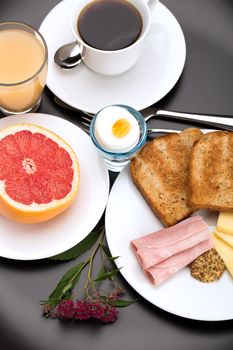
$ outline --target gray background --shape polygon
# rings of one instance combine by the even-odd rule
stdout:
[[[38,300],[47,297],[61,276],[72,263],[54,263],[47,260],[35,262],[19,262],[0,258],[0,349],[4,350],[17,349],[44,350],[99,349],[125,350],[178,349],[227,350],[233,349],[233,321],[221,322],[198,322],[174,316],[159,309],[141,298],[137,303],[120,311],[120,316],[115,324],[104,326],[93,322],[65,323],[44,319],[41,315]],[[156,107],[190,112],[222,114],[233,114],[233,78],[232,74],[233,56],[233,2],[229,0],[163,0],[163,4],[169,8],[179,21],[185,34],[187,49],[187,58],[184,71],[178,83],[166,97],[157,103]],[[54,0],[0,0],[0,21],[16,20],[26,22],[38,28],[46,14],[60,1]],[[66,110],[55,105],[52,94],[47,88],[44,92],[40,112],[62,116],[78,125],[78,118],[77,113]],[[151,121],[151,125],[162,127],[183,128],[188,125],[162,121]],[[120,276],[119,280],[126,290],[127,297],[137,297],[137,295]],[[114,177],[111,173],[111,180],[114,181]]]

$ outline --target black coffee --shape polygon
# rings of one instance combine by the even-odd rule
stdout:
[[[88,4],[81,12],[78,19],[78,30],[81,37],[84,42],[93,47],[101,50],[105,50],[109,51],[122,49],[131,45],[138,39],[142,29],[142,19],[138,10],[126,0],[95,0]]]

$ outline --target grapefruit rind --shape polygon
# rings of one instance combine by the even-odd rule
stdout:
[[[46,204],[40,204],[34,203],[27,205],[16,201],[10,197],[8,195],[5,190],[5,181],[0,179],[0,213],[12,220],[23,223],[34,223],[46,221],[58,215],[68,208],[72,204],[76,197],[80,183],[80,172],[78,160],[76,154],[68,144],[62,138],[51,131],[46,129],[43,127],[33,124],[17,124],[0,130],[0,140],[7,136],[23,130],[27,130],[33,133],[41,133],[51,139],[68,152],[72,161],[73,175],[72,187],[69,193],[63,199],[54,199],[50,202]]]

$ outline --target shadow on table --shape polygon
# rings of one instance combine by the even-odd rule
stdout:
[[[144,309],[146,309],[148,313],[155,315],[167,323],[169,323],[179,329],[183,329],[191,332],[195,332],[199,334],[203,334],[208,336],[213,335],[217,335],[217,333],[226,333],[224,334],[232,333],[233,320],[223,321],[199,321],[185,318],[171,314],[155,306],[153,306],[145,300],[141,298],[140,301],[142,304]]]

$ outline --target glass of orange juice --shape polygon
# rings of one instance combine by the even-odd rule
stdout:
[[[48,65],[48,52],[46,43],[41,34],[32,27],[26,24],[19,22],[2,22],[0,25],[0,111],[7,115],[12,114],[20,114],[34,111],[40,106],[41,96],[46,81]]]

